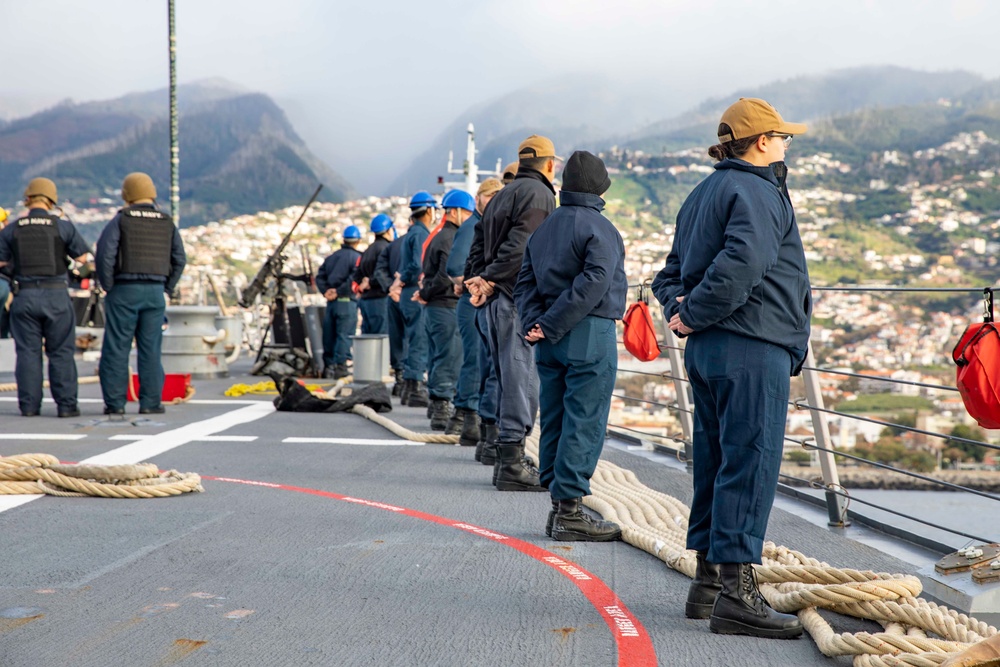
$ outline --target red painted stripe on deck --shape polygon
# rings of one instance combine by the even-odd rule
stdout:
[[[527,542],[481,527],[399,506],[313,489],[266,482],[220,477],[203,476],[203,479],[271,488],[308,494],[380,509],[457,529],[510,547],[556,570],[577,586],[606,622],[615,640],[618,654],[618,667],[656,667],[658,663],[653,645],[645,629],[613,591],[599,578],[576,565],[546,550]]]

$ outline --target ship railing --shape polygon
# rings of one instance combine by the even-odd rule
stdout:
[[[841,484],[838,460],[917,480],[932,488],[968,494],[1000,502],[1000,496],[951,482],[933,474],[925,474],[867,458],[854,452],[835,448],[829,427],[829,419],[854,420],[949,443],[959,443],[1000,451],[1000,446],[983,441],[946,434],[869,416],[836,410],[826,406],[820,383],[820,374],[838,375],[893,385],[904,385],[932,391],[958,394],[956,386],[906,380],[823,367],[816,358],[811,343],[802,373],[805,397],[790,396],[790,418],[797,411],[809,411],[813,434],[806,437],[794,437],[786,433],[785,440],[813,454],[819,465],[821,478],[807,479],[781,472],[779,491],[800,501],[825,507],[829,525],[845,529],[855,522],[942,554],[954,551],[955,546],[849,508],[853,503],[950,534],[964,543],[996,541],[857,497]],[[660,364],[667,363],[669,370],[656,372],[619,367],[619,374],[643,376],[673,385],[675,400],[667,402],[653,400],[649,397],[632,396],[616,388],[614,395],[626,403],[641,404],[670,410],[679,428],[653,431],[610,420],[608,431],[624,439],[648,443],[656,450],[676,457],[692,469],[693,403],[683,361],[684,343],[667,328],[660,307],[654,302],[649,305],[659,332],[661,352]],[[983,320],[992,322],[993,288],[921,288],[841,286],[825,287],[813,286],[813,292],[865,292],[871,294],[905,292],[945,292],[981,295],[983,302]],[[822,491],[822,498],[799,490],[798,485]]]

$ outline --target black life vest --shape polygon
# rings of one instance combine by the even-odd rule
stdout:
[[[171,271],[171,255],[173,235],[175,231],[174,223],[169,215],[150,208],[126,207],[121,210],[121,217],[119,221],[120,237],[117,259],[117,273],[169,276]]]
[[[16,276],[28,276],[53,277],[65,275],[68,269],[65,245],[61,237],[58,226],[58,216],[30,214],[15,221],[13,252],[14,258],[14,272]]]

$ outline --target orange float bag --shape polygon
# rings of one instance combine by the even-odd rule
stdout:
[[[623,318],[624,333],[623,340],[626,350],[641,361],[652,361],[660,356],[660,348],[656,336],[656,332],[648,306],[648,299],[645,286],[639,286],[639,299],[628,308]]]
[[[978,423],[981,427],[989,429],[1000,429],[1000,331],[993,321],[971,324],[966,330],[953,351],[952,356],[957,366],[956,384],[968,412]]]

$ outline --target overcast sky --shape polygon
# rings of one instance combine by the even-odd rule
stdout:
[[[663,87],[694,99],[722,95],[743,86],[852,66],[890,64],[933,71],[965,69],[991,79],[1000,76],[996,28],[1000,23],[1000,3],[995,0],[846,0],[814,2],[799,0],[507,0],[496,2],[461,0],[176,0],[179,78],[182,83],[216,76],[275,97],[288,111],[300,133],[321,157],[364,191],[395,176],[467,107],[553,76],[585,71],[628,77],[639,86]],[[0,84],[9,108],[68,98],[85,101],[164,87],[168,83],[167,0],[0,0],[1,53]]]

